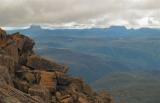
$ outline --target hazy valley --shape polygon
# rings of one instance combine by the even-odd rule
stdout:
[[[36,52],[41,55],[50,59],[52,59],[63,64],[67,64],[71,69],[69,74],[78,76],[82,78],[90,84],[97,90],[105,89],[110,91],[114,95],[117,100],[122,100],[129,101],[126,103],[159,103],[160,89],[159,90],[160,82],[159,78],[160,76],[160,47],[159,49],[160,41],[160,30],[158,29],[140,28],[142,29],[127,29],[124,27],[118,27],[114,26],[109,28],[102,29],[98,28],[88,29],[57,29],[51,30],[47,29],[43,29],[38,26],[33,26],[28,29],[7,31],[11,33],[18,31],[31,37],[35,40],[37,44],[35,48]]]

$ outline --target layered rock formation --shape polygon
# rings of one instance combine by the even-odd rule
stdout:
[[[1,29],[0,30],[0,103],[113,103],[113,101],[110,95],[106,93],[96,93],[86,84],[81,79],[73,77],[67,75],[68,67],[64,65],[59,64],[53,61],[48,60],[37,55],[33,52],[34,41],[30,38],[20,34],[21,33],[16,33],[11,35],[7,35],[5,31]]]

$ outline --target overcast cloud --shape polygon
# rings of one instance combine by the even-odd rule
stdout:
[[[54,26],[87,26],[99,26],[104,27],[112,25],[124,25],[130,27],[160,27],[160,0],[0,0],[0,25],[3,26],[24,26],[32,24],[38,24]]]

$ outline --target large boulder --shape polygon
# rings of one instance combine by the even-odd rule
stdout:
[[[10,36],[9,35],[9,39],[10,39],[15,42],[16,48],[18,52],[17,52],[19,56],[19,63],[21,64],[25,64],[27,61],[27,57],[35,52],[32,51],[34,50],[32,50],[35,43],[34,42],[31,38],[25,36],[20,34],[21,33],[16,33],[14,34]]]
[[[30,87],[29,83],[26,82],[28,81],[18,80],[20,79],[16,79],[15,78],[14,83],[15,88],[16,88],[26,93],[28,93],[28,91]]]
[[[31,67],[31,68],[40,70],[53,71],[58,71],[66,73],[68,71],[68,67],[67,67],[63,65],[61,65],[52,61],[45,59],[36,55],[31,55],[30,57],[29,55],[27,62],[27,66]]]
[[[54,72],[50,72],[42,71],[40,77],[41,78],[40,81],[40,85],[45,87],[49,90],[51,91],[49,92],[55,92],[57,87],[57,81],[56,74]]]
[[[8,55],[6,55],[2,54],[2,56],[0,53],[0,66],[2,67],[6,67],[5,71],[10,74],[7,74],[11,77],[9,78],[14,78],[15,76],[15,72],[17,63],[16,63],[14,58]]]
[[[61,103],[74,103],[74,98],[69,94],[63,94],[59,92],[56,92],[56,96],[58,101]]]
[[[17,33],[13,34],[11,37],[10,35],[10,39],[11,39],[16,42],[17,47],[19,50],[20,54],[28,52],[32,52],[33,47],[35,43],[32,39],[23,35],[19,33]]]
[[[13,86],[13,81],[9,73],[9,72],[8,68],[4,66],[0,66],[0,85],[7,84]]]
[[[38,85],[35,85],[30,88],[29,89],[28,93],[32,96],[37,96],[41,98],[41,100],[42,98],[44,102],[45,100],[45,103],[50,103],[51,99],[51,95],[49,90],[42,86]]]
[[[68,77],[65,73],[56,71],[55,73],[57,78],[57,85],[62,86],[68,86],[70,84],[70,80],[69,75]]]
[[[19,56],[17,47],[14,41],[10,40],[9,40],[7,45],[5,46],[4,50],[7,56],[14,59],[12,60],[16,63],[18,63],[19,59]]]

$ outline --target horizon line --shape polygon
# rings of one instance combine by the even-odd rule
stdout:
[[[74,30],[79,29],[97,29],[95,28],[100,29],[105,29],[115,27],[122,27],[128,30],[131,29],[141,29],[145,28],[152,29],[160,29],[160,27],[158,26],[151,26],[137,27],[130,27],[123,25],[117,25],[103,26],[56,26],[52,25],[52,26],[45,25],[31,24],[32,25],[24,26],[5,26],[1,27],[2,29],[7,30],[16,30],[21,29],[19,30],[23,29],[21,30],[26,29],[28,29],[32,27],[32,26],[35,27],[33,26],[38,27],[38,26],[42,29],[54,30],[59,29],[76,29]]]

